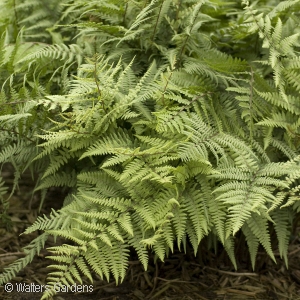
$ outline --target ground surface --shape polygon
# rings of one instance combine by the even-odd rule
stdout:
[[[66,300],[72,299],[85,300],[101,299],[120,300],[167,299],[171,300],[200,299],[291,299],[295,300],[300,299],[300,235],[292,237],[289,249],[289,267],[288,271],[280,258],[279,253],[275,251],[277,265],[264,255],[263,248],[258,252],[257,270],[252,273],[246,248],[243,241],[237,246],[238,270],[234,270],[226,254],[222,249],[216,254],[208,250],[204,242],[196,258],[191,249],[187,249],[187,255],[176,250],[164,263],[150,261],[149,269],[145,272],[133,253],[130,261],[126,279],[117,287],[114,282],[106,283],[96,276],[93,285],[93,293],[84,294],[64,293],[59,294],[55,299]],[[24,176],[20,185],[20,189],[10,200],[10,215],[14,224],[11,231],[0,227],[0,271],[10,263],[23,256],[22,247],[26,246],[34,237],[38,236],[38,232],[28,235],[19,235],[41,214],[48,214],[52,206],[57,209],[61,207],[63,196],[59,191],[54,189],[49,193],[40,213],[39,210],[40,200],[37,195],[30,201],[29,195],[33,185],[29,176]],[[13,282],[15,288],[17,283],[33,284],[44,284],[49,269],[45,268],[52,262],[45,258],[48,254],[45,249],[34,259],[33,263],[20,272]],[[39,300],[42,294],[26,292],[15,292],[9,293],[4,291],[4,287],[0,285],[0,299],[7,300]],[[7,171],[3,174],[9,184],[12,180],[11,173]],[[54,246],[54,241],[49,241],[47,246]]]

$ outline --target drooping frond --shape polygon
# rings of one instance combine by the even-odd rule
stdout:
[[[69,240],[66,244],[50,247],[53,270],[47,280],[50,288],[44,293],[43,300],[54,295],[56,282],[68,285],[82,281],[82,275],[93,281],[93,272],[106,281],[113,276],[118,283],[125,278],[130,249],[134,250],[146,270],[150,251],[155,254],[155,259],[163,260],[174,251],[174,244],[186,251],[188,239],[196,254],[204,237],[216,245],[220,240],[234,267],[238,267],[234,251],[237,234],[241,230],[248,245],[253,269],[260,244],[274,261],[269,229],[273,227],[277,237],[280,256],[287,262],[287,252],[292,220],[300,210],[299,191],[300,108],[299,101],[299,1],[289,0],[272,5],[198,0],[183,1],[157,0],[55,1],[48,3],[32,0],[15,5],[13,0],[1,2],[0,37],[0,164],[10,163],[14,169],[14,192],[23,172],[28,170],[37,175],[35,191],[41,191],[43,200],[48,189],[54,186],[67,187],[69,192],[60,210],[52,210],[49,216],[40,216],[24,233],[40,230],[45,232],[23,249],[26,256],[6,268],[0,278],[0,284],[11,280],[44,247],[48,236],[59,237]],[[0,196],[5,190],[0,183]],[[9,201],[3,201],[6,211]]]

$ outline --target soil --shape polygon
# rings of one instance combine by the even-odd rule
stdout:
[[[299,223],[296,223],[289,247],[288,257],[289,265],[287,269],[277,250],[274,251],[277,264],[267,257],[262,248],[258,252],[256,268],[252,271],[247,248],[244,240],[240,237],[236,249],[238,267],[235,271],[226,253],[221,247],[216,253],[208,249],[205,239],[201,244],[196,258],[189,244],[185,254],[176,249],[164,262],[157,261],[150,255],[149,268],[145,271],[133,252],[131,256],[126,277],[122,284],[116,285],[114,281],[107,283],[94,274],[93,292],[85,293],[59,293],[53,298],[61,300],[91,300],[95,299],[126,300],[163,299],[167,300],[204,299],[287,299],[300,300],[300,252]],[[11,228],[0,227],[0,272],[11,263],[24,255],[22,248],[41,233],[37,232],[27,235],[20,235],[39,215],[48,214],[52,208],[57,209],[61,207],[65,195],[60,189],[50,189],[40,211],[39,207],[41,202],[38,194],[29,200],[34,183],[28,173],[22,177],[19,188],[10,199],[9,215],[12,221]],[[46,282],[48,270],[47,266],[53,262],[46,258],[49,253],[45,248],[34,260],[11,281],[15,290],[11,293],[6,292],[4,286],[0,286],[0,299],[7,300],[37,300],[41,298],[42,293],[26,292],[16,292],[17,284],[27,284],[27,288],[31,284],[40,285]],[[13,177],[10,170],[6,170],[2,175],[5,179],[6,183],[12,186]],[[53,246],[65,242],[49,240],[45,247]],[[84,280],[83,284],[90,285],[90,281]],[[274,239],[274,248],[277,241]]]

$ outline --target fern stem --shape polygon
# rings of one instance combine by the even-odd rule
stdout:
[[[156,289],[158,280],[157,281],[158,277],[158,265],[156,261],[155,263],[155,274],[153,282],[153,287],[150,293],[149,292],[148,298],[150,298]]]
[[[102,95],[99,85],[97,77],[97,64],[95,60],[94,77],[97,88],[99,96],[99,101],[100,99],[102,106],[102,107],[105,113],[106,113],[106,111],[103,100],[101,101],[101,95]]]
[[[183,45],[180,52],[178,62],[178,66],[179,64],[180,63],[182,59],[182,55],[184,51],[187,44],[187,42],[189,38],[193,28],[195,24],[195,22],[197,18],[200,11],[201,6],[200,4],[197,12],[194,17],[194,18],[191,23],[190,28]]]
[[[161,11],[165,0],[163,0],[160,6],[158,15],[156,21],[156,22],[153,33],[151,40],[152,44],[154,42],[154,38],[156,33],[159,17],[160,18]]]
[[[182,55],[185,48],[187,42],[189,38],[189,36],[187,36],[183,45],[180,52],[178,62],[178,66],[179,66],[182,59]]]
[[[250,123],[250,137],[251,143],[253,140],[253,129],[254,123],[253,125],[252,109],[253,93],[253,86],[254,82],[253,71],[252,67],[250,66],[251,71],[250,88],[249,106]]]
[[[13,129],[9,130],[2,127],[0,127],[0,130],[3,131],[10,133],[14,133],[15,135],[19,135],[21,134]],[[23,136],[24,138],[33,143],[36,144],[36,141],[35,141],[31,139],[27,136]]]
[[[148,0],[145,0],[144,5],[141,10],[143,10],[146,6],[148,2]]]
[[[125,26],[126,15],[128,8],[128,2],[126,2],[124,13],[123,18],[123,24],[125,28]]]
[[[16,0],[13,0],[13,6],[15,18],[15,27],[14,38],[16,39],[18,35],[19,30],[20,32],[19,28],[18,21],[18,16],[16,6]]]
[[[169,82],[173,74],[173,72],[171,72],[168,79],[167,78],[167,82],[164,88],[162,95],[162,102],[165,107],[165,105],[164,96]]]

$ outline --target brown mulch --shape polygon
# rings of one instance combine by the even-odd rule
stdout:
[[[60,293],[53,299],[91,300],[95,299],[126,300],[163,299],[168,300],[207,299],[287,299],[300,300],[300,236],[293,236],[290,243],[288,256],[289,262],[289,270],[285,267],[284,263],[280,258],[278,251],[274,251],[277,263],[272,262],[265,254],[264,249],[259,250],[255,273],[251,269],[246,244],[242,240],[237,246],[238,270],[235,271],[222,247],[215,253],[208,249],[204,239],[196,257],[194,257],[192,248],[188,245],[186,255],[176,250],[163,262],[154,262],[152,255],[146,272],[133,252],[124,282],[117,286],[114,281],[107,283],[94,274],[93,292],[88,294],[72,293]],[[10,207],[9,211],[13,224],[11,232],[4,227],[0,227],[0,271],[18,258],[23,257],[22,248],[28,244],[32,239],[38,236],[39,231],[28,235],[20,235],[39,215],[48,214],[51,208],[57,209],[61,207],[64,195],[57,189],[51,190],[40,212],[39,211],[40,200],[37,195],[29,202],[30,192],[33,186],[29,175],[25,175],[20,184],[20,188],[10,200]],[[32,263],[18,274],[11,282],[16,288],[16,284],[43,284],[49,271],[47,267],[52,261],[45,258],[48,254],[47,250],[42,250]],[[23,292],[5,292],[4,286],[0,286],[0,299],[7,300],[37,300],[41,298],[41,293]],[[10,172],[3,172],[4,177],[9,184],[12,180]],[[47,247],[56,245],[52,239],[47,242]],[[91,285],[86,280],[84,284]],[[298,227],[295,231],[299,233]]]

